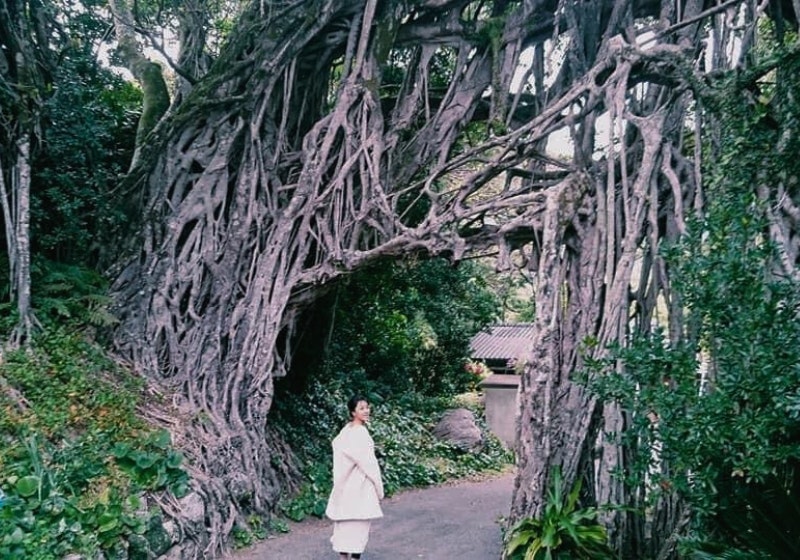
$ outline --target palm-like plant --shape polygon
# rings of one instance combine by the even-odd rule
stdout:
[[[541,518],[526,518],[521,520],[509,531],[506,541],[504,558],[508,560],[577,560],[585,559],[600,560],[613,559],[614,555],[607,543],[607,536],[605,528],[597,522],[597,508],[577,508],[581,484],[578,480],[569,493],[565,495],[563,477],[559,468],[555,468],[551,476],[551,483],[548,493],[548,500]]]

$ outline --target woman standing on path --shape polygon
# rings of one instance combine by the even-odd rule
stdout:
[[[381,473],[374,450],[374,443],[366,427],[370,414],[370,407],[365,397],[355,394],[347,403],[350,420],[333,440],[333,486],[326,510],[326,515],[334,521],[333,534],[331,541],[333,550],[340,554],[340,560],[360,559],[368,540],[371,520],[384,516],[379,503],[384,495]]]

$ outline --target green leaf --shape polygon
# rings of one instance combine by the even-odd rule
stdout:
[[[164,450],[168,449],[171,444],[171,437],[170,433],[166,430],[159,430],[153,437],[152,444],[159,449]]]
[[[181,453],[173,451],[170,451],[167,456],[166,463],[167,467],[174,469],[178,469],[182,465],[183,457]]]
[[[119,524],[119,520],[118,516],[106,513],[98,518],[98,532],[103,533],[108,532],[116,528]]]
[[[129,444],[125,443],[118,442],[113,446],[111,451],[113,456],[118,459],[124,458],[129,454],[131,450],[131,446]]]
[[[136,454],[135,460],[137,467],[143,470],[149,469],[151,467],[158,461],[159,457],[154,454],[143,452]]]
[[[39,491],[41,481],[38,476],[30,475],[21,478],[16,482],[15,488],[18,494],[23,497],[31,497]]]

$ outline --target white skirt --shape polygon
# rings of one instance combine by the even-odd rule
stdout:
[[[334,521],[333,534],[330,540],[334,551],[340,553],[352,553],[359,554],[363,552],[366,546],[369,535],[371,520],[344,520],[342,521]]]

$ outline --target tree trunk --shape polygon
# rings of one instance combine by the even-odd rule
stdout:
[[[135,167],[146,139],[167,111],[170,105],[170,97],[161,66],[143,55],[137,41],[135,33],[135,20],[131,9],[128,0],[109,0],[109,6],[115,18],[115,31],[118,43],[117,49],[127,68],[139,84],[143,93],[142,113],[137,127],[136,142],[131,164],[131,168]]]
[[[455,260],[497,246],[504,267],[513,251],[524,245],[536,280],[537,337],[521,385],[518,467],[511,520],[542,512],[552,466],[561,466],[568,484],[581,477],[592,482],[583,500],[638,507],[642,498],[609,475],[612,468],[625,468],[626,454],[600,435],[625,429],[628,419],[619,409],[599,403],[572,377],[591,359],[603,358],[608,343],[625,343],[633,327],[647,331],[660,297],[674,310],[680,303],[670,298],[668,272],[658,254],[659,243],[682,230],[684,210],[700,199],[695,163],[682,154],[689,87],[703,81],[695,72],[701,57],[696,10],[675,14],[671,2],[587,2],[584,13],[552,2],[492,3],[486,12],[466,0],[417,0],[405,3],[340,0],[253,3],[208,75],[198,81],[179,108],[158,127],[126,182],[133,207],[143,209],[117,268],[114,292],[121,324],[114,334],[115,347],[148,379],[173,396],[180,421],[171,427],[195,469],[195,489],[206,501],[206,525],[191,528],[176,503],[164,505],[196,541],[186,549],[187,556],[219,552],[231,528],[253,512],[268,515],[293,472],[268,425],[274,379],[287,373],[297,312],[329,280],[381,257],[445,255]],[[613,543],[629,557],[644,549],[642,520],[616,512],[605,517]],[[533,50],[533,79],[527,90],[513,86],[520,55]],[[541,150],[555,132],[570,138],[571,157],[558,158]],[[661,16],[655,36],[635,37],[638,22]],[[492,119],[492,133],[474,142],[469,124]],[[383,73],[392,64],[403,70],[401,81],[389,82]],[[677,310],[671,328],[679,337],[683,327]],[[671,532],[677,522],[674,514],[660,530]]]
[[[14,266],[12,270],[12,293],[16,293],[17,309],[19,316],[18,324],[12,333],[11,342],[12,346],[17,347],[30,342],[34,328],[38,323],[35,318],[31,304],[31,274],[30,261],[31,257],[30,240],[30,195],[31,178],[30,155],[30,137],[24,135],[18,143],[18,159],[12,182],[12,190],[15,194],[14,224],[15,230],[13,238]]]
[[[0,156],[5,162],[0,161],[0,186],[9,262],[10,294],[18,313],[17,325],[12,331],[9,343],[14,347],[30,343],[34,330],[39,326],[31,302],[31,253],[30,230],[31,182],[31,152],[39,126],[41,102],[49,88],[48,83],[53,66],[47,34],[47,14],[44,6],[37,2],[14,1],[0,7],[0,44],[3,57],[0,61],[0,85],[4,86],[0,100],[10,119],[2,121],[3,141],[7,149]]]
[[[11,301],[16,303],[18,321],[10,336],[9,343],[13,349],[30,342],[36,322],[31,304],[30,249],[29,231],[30,183],[29,140],[25,139],[19,141],[17,161],[11,170],[12,186],[10,192],[6,187],[2,165],[0,165],[0,194],[2,202],[9,269]]]
[[[133,170],[131,192],[146,192],[146,220],[138,240],[140,255],[126,263],[115,284],[121,326],[115,334],[116,345],[142,372],[174,395],[178,411],[187,419],[179,443],[186,450],[196,472],[197,489],[206,503],[206,525],[193,536],[198,542],[186,556],[217,553],[233,526],[251,513],[269,515],[288,482],[279,467],[289,461],[276,450],[275,439],[266,426],[276,377],[286,374],[295,310],[292,302],[318,282],[348,268],[345,259],[366,260],[372,256],[348,254],[374,246],[372,239],[387,236],[382,228],[404,228],[392,211],[397,195],[381,191],[382,124],[374,85],[375,61],[367,50],[376,5],[338,1],[269,6],[264,14],[256,4],[244,21],[237,40],[210,79],[198,85],[166,128],[160,144],[142,154],[142,173]],[[321,113],[328,64],[343,53],[346,67],[337,104],[328,116]],[[344,41],[340,52],[308,40],[319,35]],[[411,229],[406,240],[386,249],[396,253],[418,242]],[[167,508],[181,521],[179,503]],[[369,208],[366,200],[384,203],[387,207]],[[187,534],[194,529],[183,522]]]

